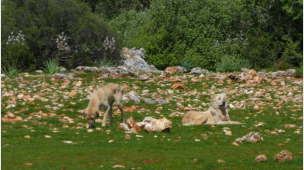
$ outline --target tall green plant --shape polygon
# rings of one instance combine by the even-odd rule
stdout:
[[[56,59],[50,59],[50,60],[43,62],[44,68],[42,69],[46,72],[45,73],[49,74],[53,74],[59,72],[61,67],[60,66],[59,61]]]
[[[12,77],[18,75],[18,73],[21,71],[14,65],[10,65],[12,66],[8,66],[7,68],[4,66],[2,66],[1,72],[8,76],[8,77]]]

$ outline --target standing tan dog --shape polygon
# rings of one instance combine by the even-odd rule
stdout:
[[[238,122],[234,121],[230,121],[230,120],[227,108],[227,97],[225,93],[221,93],[223,94],[213,94],[211,97],[211,105],[207,111],[203,112],[197,111],[193,111],[187,112],[187,113],[183,118],[181,123],[185,126],[193,125],[206,124],[241,124]]]
[[[104,117],[102,122],[102,126],[106,126],[107,118],[108,114],[110,115],[111,121],[111,126],[113,126],[113,120],[112,109],[114,101],[118,107],[121,113],[121,123],[124,123],[124,117],[122,99],[123,95],[124,87],[117,84],[112,84],[112,83],[98,89],[94,92],[91,95],[90,101],[87,108],[83,111],[83,116],[88,118],[88,124],[89,126],[93,126],[97,117],[99,117],[99,112],[98,114],[99,109],[103,108],[105,110]]]

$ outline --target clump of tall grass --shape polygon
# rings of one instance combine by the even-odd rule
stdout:
[[[111,59],[107,59],[106,57],[101,58],[103,59],[99,59],[95,60],[95,66],[99,67],[106,66],[114,67],[118,65],[113,61]]]
[[[20,71],[16,66],[12,65],[10,66],[7,67],[9,68],[3,67],[1,70],[1,72],[6,75],[6,76],[11,77],[18,75],[18,74]]]
[[[192,69],[193,68],[192,63],[191,61],[184,58],[183,58],[180,63],[180,66],[183,67],[188,71]]]
[[[46,74],[53,74],[59,72],[61,67],[60,68],[60,64],[58,60],[56,59],[51,59],[47,61],[45,61],[43,62],[44,68],[45,69],[43,69]]]
[[[234,56],[224,56],[221,60],[221,62],[217,64],[216,69],[216,71],[221,72],[230,72],[239,71],[242,69],[240,68],[245,68],[250,69],[252,66],[248,60],[244,59],[240,59]]]

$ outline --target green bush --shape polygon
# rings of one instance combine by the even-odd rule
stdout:
[[[145,11],[145,16],[150,19],[145,21],[137,29],[136,33],[130,39],[128,45],[134,47],[142,46],[147,52],[147,61],[151,64],[155,65],[158,69],[163,69],[169,66],[177,65],[181,62],[182,58],[188,58],[192,63],[194,67],[200,67],[212,70],[215,70],[215,66],[216,64],[224,54],[231,55],[233,50],[219,49],[215,44],[217,41],[224,42],[230,33],[232,37],[239,33],[239,28],[233,28],[230,26],[239,24],[240,16],[244,14],[239,7],[239,2],[233,2],[205,0],[201,1],[196,0],[189,2],[181,0],[156,0],[151,2],[150,9]]]
[[[106,50],[102,45],[106,37],[116,37],[115,49],[111,54],[111,58],[115,61],[119,59],[120,39],[116,32],[109,28],[108,24],[92,15],[90,8],[85,3],[81,3],[76,0],[22,0],[18,1],[8,0],[6,1],[1,1],[2,6],[1,39],[2,40],[1,57],[2,64],[7,65],[11,64],[15,58],[18,58],[16,65],[25,70],[31,70],[36,69],[43,65],[43,62],[51,58],[57,58],[61,65],[69,68],[73,68],[79,65],[88,65],[93,64],[96,59],[104,54]],[[11,33],[22,30],[25,37],[24,45],[22,48],[5,45],[8,37]],[[60,36],[65,37],[65,46],[58,47],[56,40]]]

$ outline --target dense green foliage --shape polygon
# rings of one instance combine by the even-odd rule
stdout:
[[[268,67],[277,66],[273,69],[285,69],[290,67],[299,65],[303,58],[302,49],[302,36],[303,32],[302,27],[302,1],[270,1],[266,3],[258,0],[254,1],[227,1],[221,0],[217,1],[207,0],[186,1],[182,0],[155,0],[151,2],[150,8],[143,11],[136,12],[136,10],[125,11],[110,21],[115,28],[123,33],[126,45],[130,47],[137,46],[143,47],[147,52],[149,62],[159,68],[163,69],[168,66],[177,65],[185,58],[193,62],[194,66],[199,66],[205,68],[214,70],[218,62],[220,62],[223,56],[228,56],[235,58],[246,59],[255,67]]]
[[[31,70],[42,66],[43,61],[53,58],[57,58],[63,66],[73,68],[79,65],[91,65],[95,59],[102,58],[107,51],[103,48],[103,43],[106,37],[116,37],[116,33],[109,28],[106,23],[98,19],[92,14],[90,9],[86,4],[71,0],[62,1],[58,0],[23,0],[19,1],[2,1],[1,43],[2,48],[1,53],[2,68],[14,64],[25,70]],[[18,32],[22,30],[25,37],[24,46],[20,47],[15,44],[5,45],[11,32]],[[116,49],[112,52],[111,56],[115,59],[119,57],[119,51],[120,41],[117,36],[115,43]],[[64,38],[64,43],[62,44]]]
[[[163,69],[168,66],[180,65],[184,61],[191,63],[191,67],[201,67],[207,69],[216,70],[223,57],[248,61],[255,68],[285,69],[295,67],[299,67],[303,60],[303,2],[298,0],[265,1],[257,0],[248,1],[236,0],[151,0],[126,0],[122,1],[100,0],[69,0],[65,1],[53,0],[19,0],[6,0],[2,2],[2,34],[1,41],[2,67],[16,66],[25,70],[32,70],[41,66],[43,61],[53,58],[57,58],[62,66],[73,68],[79,65],[93,65],[95,60],[105,57],[116,62],[119,57],[119,50],[122,44],[127,47],[142,47],[146,50],[148,64],[154,64],[158,69]],[[107,38],[116,37],[115,50],[105,49],[102,42]],[[25,41],[9,41],[8,36],[16,35],[21,29],[25,37]],[[56,39],[62,40],[57,43]]]

